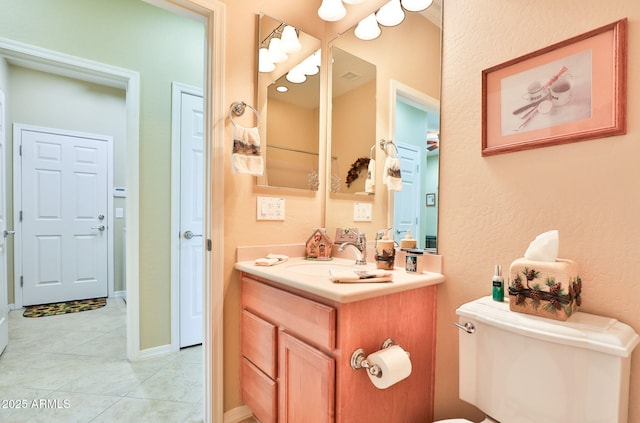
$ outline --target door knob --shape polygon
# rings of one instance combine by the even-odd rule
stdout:
[[[184,236],[185,239],[191,239],[194,237],[202,237],[202,234],[194,234],[192,231],[188,230],[186,231],[185,231],[183,236]]]
[[[3,234],[5,238],[10,235],[15,235],[15,231],[11,230],[12,231],[6,230],[4,230]]]
[[[100,231],[104,231],[105,229],[105,225],[102,225],[94,227],[90,228],[92,229],[96,229]]]

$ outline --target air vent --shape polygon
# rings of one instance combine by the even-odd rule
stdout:
[[[341,75],[340,76],[340,77],[350,81],[356,80],[356,79],[360,78],[360,75],[350,71],[349,71]]]

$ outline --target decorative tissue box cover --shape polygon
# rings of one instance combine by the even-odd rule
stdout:
[[[535,261],[519,258],[511,264],[509,274],[509,302],[511,311],[519,312],[559,320],[566,320],[577,310],[581,303],[581,296],[582,282],[578,274],[578,266],[574,261],[566,259],[558,259],[554,262]]]

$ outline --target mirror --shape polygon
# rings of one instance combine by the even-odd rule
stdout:
[[[353,27],[330,42],[332,62],[331,81],[332,102],[330,110],[331,139],[327,142],[332,165],[328,169],[328,185],[333,187],[327,195],[327,210],[325,223],[328,233],[333,233],[338,227],[351,226],[365,232],[371,242],[379,229],[394,227],[393,238],[399,242],[409,228],[419,247],[436,253],[437,239],[440,112],[439,108],[440,88],[441,8],[438,0],[424,12],[405,12],[405,18],[399,25],[392,27],[381,26],[381,35],[374,40],[366,41],[356,38]],[[358,79],[364,62],[373,68],[375,86],[353,104],[345,105],[344,93],[335,87],[342,84],[345,77]],[[375,160],[375,186],[373,194],[364,195],[367,172],[364,168],[353,183],[351,190],[345,190],[343,185],[356,159],[369,156]],[[381,180],[386,157],[397,153],[400,160],[402,176],[402,190],[398,192],[389,191]],[[371,207],[371,219],[359,221],[355,218],[355,210]],[[361,120],[367,120],[356,136],[350,133]],[[381,139],[394,141],[384,151],[379,143]],[[342,181],[339,189],[335,189],[338,176]]]
[[[265,164],[264,176],[258,178],[258,186],[281,187],[317,191],[319,186],[318,175],[319,152],[320,58],[320,40],[268,16],[262,15],[259,18],[258,45],[258,57],[257,108],[262,120],[259,130]]]

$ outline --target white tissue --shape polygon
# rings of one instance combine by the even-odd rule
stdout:
[[[529,260],[549,262],[555,262],[558,256],[559,244],[559,237],[558,230],[552,230],[547,232],[546,232],[539,235],[530,243],[524,255],[525,259]]]
[[[381,373],[380,377],[367,373],[374,386],[379,389],[385,389],[406,378],[411,374],[412,368],[411,362],[408,354],[399,345],[395,345],[373,353],[368,356],[367,359],[371,366],[376,365],[381,369]]]

